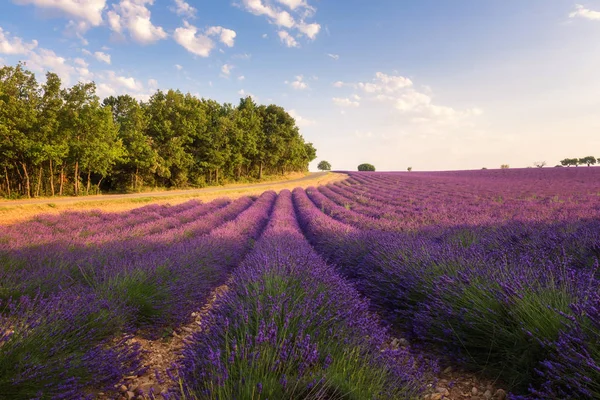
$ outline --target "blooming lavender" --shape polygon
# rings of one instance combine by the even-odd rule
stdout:
[[[200,398],[334,398],[409,398],[420,390],[424,363],[420,365],[407,350],[389,348],[390,338],[368,309],[368,303],[328,265],[317,255],[301,234],[295,218],[290,192],[284,190],[278,198],[268,226],[253,250],[237,270],[227,292],[203,321],[204,330],[194,335],[184,352],[184,360],[179,376],[185,388],[186,396]]]

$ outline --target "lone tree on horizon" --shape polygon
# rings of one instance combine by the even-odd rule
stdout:
[[[584,164],[588,166],[588,167],[592,165],[596,164],[597,159],[593,156],[589,156],[581,158],[578,161],[578,163],[582,165]]]
[[[331,165],[328,161],[324,160],[323,160],[318,164],[317,168],[322,171],[330,171],[331,169]]]
[[[374,171],[376,170],[374,166],[371,164],[367,163],[363,163],[358,166],[358,171]]]

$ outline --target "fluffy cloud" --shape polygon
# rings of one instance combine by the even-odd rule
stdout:
[[[381,72],[377,72],[372,82],[363,83],[363,82],[358,83],[358,87],[367,93],[384,93],[388,94],[395,93],[402,89],[413,86],[413,84],[411,80],[402,76],[393,76],[387,75]]]
[[[107,64],[111,64],[111,56],[108,54],[99,51],[95,51],[97,52],[94,52],[94,57],[99,61],[103,62]]]
[[[359,107],[360,103],[349,98],[337,98],[337,97],[332,99],[333,103],[337,106],[342,107]]]
[[[194,18],[196,14],[197,10],[189,4],[183,0],[174,0],[175,6],[175,7],[171,9],[178,15],[181,16],[189,18]]]
[[[426,86],[421,90],[416,89],[412,80],[403,76],[386,74],[378,71],[370,82],[346,83],[340,81],[333,83],[335,87],[341,88],[346,86],[362,90],[367,100],[378,101],[389,105],[403,116],[405,121],[428,126],[447,126],[452,125],[459,126],[470,118],[483,114],[480,108],[460,109],[434,103],[432,89]],[[340,106],[359,106],[360,95],[354,94],[349,98],[334,98],[334,103]]]
[[[198,29],[187,22],[184,21],[184,27],[180,27],[176,29],[173,36],[176,42],[193,54],[203,57],[208,57],[215,45],[212,39],[207,36],[202,34],[198,34]]]
[[[298,43],[294,37],[287,31],[281,28],[292,30],[296,30],[300,36],[305,36],[313,41],[321,30],[321,25],[315,22],[306,22],[305,20],[313,16],[316,10],[311,7],[303,0],[277,0],[278,3],[288,8],[290,12],[279,7],[269,2],[263,2],[263,0],[242,0],[240,4],[249,12],[258,16],[265,16],[271,24],[275,25],[280,28],[278,32],[281,41],[288,47],[299,47]],[[265,39],[266,33],[263,37]]]
[[[203,57],[208,57],[215,46],[214,42],[211,38],[211,36],[217,36],[220,42],[229,47],[233,46],[236,35],[235,31],[218,26],[208,28],[205,33],[199,33],[198,29],[184,20],[184,26],[176,29],[174,33],[174,38],[177,43],[193,54]]]
[[[570,19],[571,18],[584,18],[584,19],[600,21],[600,11],[595,11],[584,7],[583,5],[577,4],[575,7],[575,11],[569,14]]]
[[[294,37],[290,35],[287,31],[281,30],[282,31],[278,31],[278,35],[282,43],[283,43],[288,47],[299,47],[299,46],[298,42],[294,39]]]
[[[178,64],[176,64],[174,65],[177,70],[180,71],[184,68],[180,65]]]
[[[28,54],[34,49],[38,46],[38,42],[34,40],[29,43],[24,42],[21,38],[12,36],[10,32],[4,31],[0,26],[0,54],[13,55],[21,55]]]
[[[57,10],[72,18],[82,21],[92,26],[98,26],[103,22],[102,13],[106,6],[106,0],[13,0],[14,3],[21,5],[26,5],[30,4],[43,9],[50,9]]]
[[[286,6],[292,10],[295,10],[300,7],[307,7],[306,1],[302,0],[277,0],[277,2]]]
[[[297,90],[303,90],[308,89],[308,85],[304,80],[303,75],[298,75],[300,76],[296,76],[294,81],[285,81],[284,83],[289,85],[293,88]]]
[[[336,54],[334,54],[328,53],[327,56],[337,61],[338,60],[340,56]]]
[[[125,31],[128,31],[131,38],[135,41],[142,44],[149,44],[166,38],[167,34],[162,27],[153,25],[151,21],[151,13],[147,6],[152,5],[155,0],[120,0],[119,4],[113,4],[112,10],[107,13],[107,16],[110,28],[117,33],[123,35]]]
[[[232,30],[224,28],[220,26],[215,26],[213,27],[209,27],[206,32],[206,35],[211,36],[218,36],[220,41],[228,47],[234,47],[234,40],[236,36],[236,32]]]

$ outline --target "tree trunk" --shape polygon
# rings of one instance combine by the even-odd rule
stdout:
[[[259,179],[262,179],[263,171],[263,161],[260,161],[259,170]]]
[[[9,199],[11,195],[10,182],[7,169],[5,166],[5,173],[7,188],[7,192]]]
[[[74,195],[77,196],[78,196],[79,184],[79,167],[78,160],[75,164],[74,179],[75,177],[74,188]]]
[[[22,162],[22,165],[25,176],[26,182],[26,189],[27,197],[30,198],[31,198],[31,194],[30,181],[29,175],[27,169],[26,164]]]
[[[138,183],[138,179],[139,169],[140,168],[136,167],[135,178],[135,183],[134,188],[137,192]]]
[[[215,173],[215,177],[216,183],[218,186],[219,182],[219,168],[216,168]]]
[[[39,169],[39,170],[37,186],[36,191],[36,197],[39,197],[42,183],[42,175],[43,169],[41,165]]]
[[[100,186],[103,179],[103,177],[101,177],[97,185],[96,194],[99,194],[100,192]]]
[[[60,179],[59,192],[59,196],[62,196],[63,194],[64,175],[64,164],[65,163],[61,164]]]
[[[50,159],[49,162],[50,181],[51,193],[52,197],[56,196],[55,195],[54,181],[53,172],[53,168],[52,159]]]
[[[91,170],[88,169],[87,180],[86,195],[89,195],[89,193],[91,186]]]

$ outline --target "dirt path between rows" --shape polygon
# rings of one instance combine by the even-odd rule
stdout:
[[[147,368],[141,376],[126,376],[121,383],[117,384],[115,388],[119,394],[117,396],[98,393],[97,399],[133,400],[145,400],[149,399],[158,400],[164,399],[163,393],[167,393],[174,386],[167,373],[180,358],[182,350],[186,342],[193,334],[202,330],[201,321],[213,307],[216,299],[228,290],[228,285],[224,284],[214,289],[211,293],[207,302],[201,309],[191,314],[193,321],[186,325],[176,328],[169,337],[155,340],[145,339],[139,336],[130,339],[131,343],[138,343],[141,347],[143,354],[142,359],[143,365]]]

